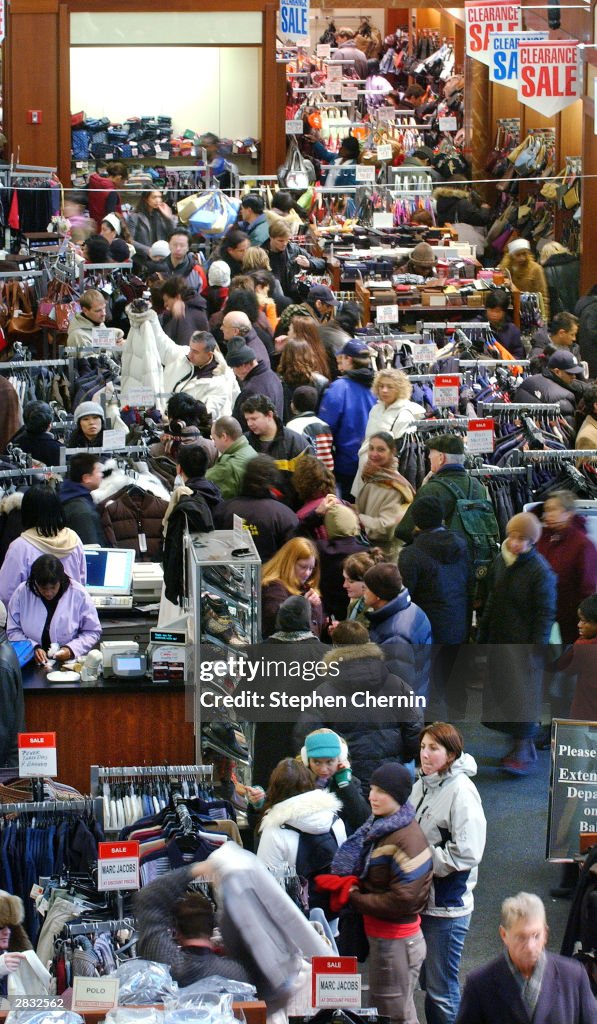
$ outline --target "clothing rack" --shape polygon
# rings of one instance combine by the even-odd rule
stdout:
[[[96,765],[90,765],[90,777],[91,791],[96,794],[100,781],[111,779],[153,777],[166,779],[175,777],[179,775],[188,776],[198,776],[208,781],[213,781],[213,765],[198,765],[175,765],[112,767],[104,767]]]
[[[58,466],[43,466],[22,468],[16,465],[14,469],[4,470],[0,470],[0,480],[7,479],[13,479],[26,476],[43,475],[61,475],[67,472],[68,467],[64,465]]]
[[[132,262],[131,260],[121,263],[98,263],[94,264],[90,263],[84,263],[79,266],[79,281],[81,288],[83,288],[85,275],[86,273],[98,270],[103,270],[112,272],[132,269]]]
[[[69,360],[65,359],[29,360],[24,360],[4,362],[0,362],[0,370],[25,370],[33,368],[44,367],[69,366]]]
[[[559,459],[564,459],[571,460],[579,458],[597,458],[597,450],[577,450],[563,449],[557,450],[534,451],[524,451],[519,456],[524,460],[528,459],[542,461],[556,461]]]
[[[20,271],[0,272],[0,280],[39,278],[43,276],[44,272],[41,270],[26,270],[24,269]]]
[[[74,455],[86,452],[92,454],[105,454],[109,452],[121,455],[125,454],[127,455],[138,454],[147,455],[147,447],[140,445],[122,445],[124,446],[112,447],[68,448],[61,450],[61,456],[66,459]]]
[[[134,929],[136,925],[135,919],[130,917],[127,917],[116,920],[79,922],[65,923],[60,934],[60,938],[67,939],[83,935],[98,934],[104,934],[118,931],[122,928],[127,928]]]
[[[489,402],[479,402],[478,407],[479,411],[487,412],[496,411],[499,413],[518,412],[524,412],[532,414],[536,412],[549,412],[555,414],[560,413],[560,406],[559,402],[553,403],[511,403]]]
[[[474,368],[481,367],[485,369],[494,365],[513,366],[526,368],[530,366],[530,360],[518,359],[494,359],[488,360],[484,359],[474,360],[463,360],[457,359],[460,368]]]
[[[49,812],[55,813],[69,811],[80,813],[92,809],[96,818],[101,821],[101,801],[96,798],[89,798],[85,799],[34,801],[24,801],[13,803],[0,803],[0,815],[28,812],[32,813]]]
[[[415,431],[433,429],[437,428],[456,427],[466,429],[469,421],[467,417],[456,417],[452,418],[443,418],[424,420],[414,420]]]

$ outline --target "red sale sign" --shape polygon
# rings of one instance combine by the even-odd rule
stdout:
[[[582,77],[577,41],[549,41],[542,42],[519,42],[518,51],[519,64],[518,99],[526,105],[548,117],[555,115],[576,101],[582,95]]]
[[[522,27],[521,20],[521,9],[518,3],[494,2],[490,0],[475,0],[475,2],[465,2],[466,50],[466,54],[488,65],[491,61],[490,38],[490,33],[510,33],[520,31]]]

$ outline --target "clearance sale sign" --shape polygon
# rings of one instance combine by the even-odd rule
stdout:
[[[578,42],[570,40],[552,41],[539,42],[520,41],[518,47],[519,64],[518,73],[518,97],[521,102],[542,114],[549,117],[555,115],[577,100],[582,95],[582,78],[579,60]]]
[[[522,30],[520,5],[516,3],[496,2],[489,0],[477,0],[477,2],[465,2],[466,46],[466,54],[488,65],[491,59],[490,42],[490,34],[495,33],[514,33]]]

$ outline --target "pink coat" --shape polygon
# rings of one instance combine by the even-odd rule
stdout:
[[[76,582],[71,582],[68,588],[59,601],[50,625],[50,640],[61,646],[68,646],[76,657],[84,656],[98,643],[101,635],[101,629],[96,609],[83,586]],[[28,640],[35,646],[39,646],[47,615],[46,609],[42,600],[29,589],[28,582],[19,584],[11,599],[8,608],[7,634],[10,641],[19,641]]]

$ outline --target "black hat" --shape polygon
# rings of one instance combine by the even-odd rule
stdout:
[[[548,369],[560,369],[572,375],[582,375],[584,371],[582,367],[571,352],[566,350],[558,350],[553,353],[549,359],[548,364]]]
[[[464,439],[460,436],[448,434],[441,434],[426,441],[426,446],[428,450],[434,450],[445,454],[464,455]]]
[[[276,618],[276,628],[281,631],[288,632],[300,632],[311,631],[311,610],[309,602],[303,597],[299,595],[293,595],[285,600],[279,607]]]
[[[125,240],[121,238],[115,238],[110,245],[109,252],[111,259],[118,263],[124,263],[130,261],[131,257],[130,250]]]
[[[366,587],[378,598],[385,601],[391,601],[399,594],[403,587],[402,577],[397,566],[393,564],[381,562],[367,570],[363,577],[363,581]]]
[[[246,343],[244,338],[238,336],[231,339],[228,345],[226,355],[226,362],[229,367],[237,367],[251,362],[257,359],[255,351]]]
[[[334,295],[333,291],[327,286],[319,284],[311,287],[308,293],[307,300],[309,302],[321,301],[330,306],[337,306],[338,302]]]
[[[432,495],[422,495],[412,504],[412,516],[414,524],[421,530],[440,528],[443,522],[443,512],[441,503],[437,497]]]
[[[314,412],[317,408],[319,397],[317,389],[308,385],[303,385],[296,388],[292,395],[292,404],[299,413],[310,411]]]
[[[384,763],[373,772],[370,778],[370,784],[376,786],[394,798],[398,804],[403,805],[407,802],[412,790],[413,784],[411,774],[402,763],[389,761]]]

